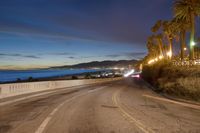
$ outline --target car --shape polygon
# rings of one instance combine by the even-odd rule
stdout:
[[[140,78],[141,71],[140,73],[140,71],[138,72],[134,72],[131,76],[131,77],[136,78]]]

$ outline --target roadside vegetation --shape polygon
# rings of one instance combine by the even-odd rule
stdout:
[[[165,93],[187,99],[191,99],[193,100],[200,101],[200,35],[197,35],[197,19],[200,15],[200,0],[175,0],[173,7],[173,12],[174,14],[171,20],[158,20],[155,24],[151,29],[152,33],[147,40],[147,45],[148,53],[146,57],[142,61],[143,66],[143,70],[142,75],[144,79],[157,88],[157,91]],[[177,48],[178,44],[180,48]],[[177,46],[175,50],[175,45]]]
[[[155,91],[166,94],[176,97],[185,99],[199,101],[200,103],[200,66],[187,67],[187,66],[182,67],[174,66],[168,61],[167,60],[163,60],[152,65],[148,65],[143,68],[142,77],[155,88]]]

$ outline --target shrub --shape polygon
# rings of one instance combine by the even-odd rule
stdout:
[[[194,66],[190,67],[184,66],[172,66],[171,64],[164,61],[163,62],[159,62],[155,64],[151,65],[144,66],[142,74],[142,77],[147,81],[157,88],[157,90],[165,93],[183,98],[187,99],[198,100],[200,101],[200,66]]]

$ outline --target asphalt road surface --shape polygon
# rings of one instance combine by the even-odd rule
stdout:
[[[0,133],[200,133],[200,107],[198,106],[168,100],[157,94],[147,87],[145,85],[142,81],[138,81],[131,79],[125,79],[117,81],[87,86],[82,86],[70,88],[65,88],[49,92],[37,93],[5,99],[0,101]]]

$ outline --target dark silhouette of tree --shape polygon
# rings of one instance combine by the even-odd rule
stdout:
[[[194,46],[195,34],[195,17],[200,15],[200,0],[176,0],[174,4],[174,17],[181,21],[184,21],[189,22],[190,26],[190,58],[191,60],[194,59],[194,48],[193,44]]]

